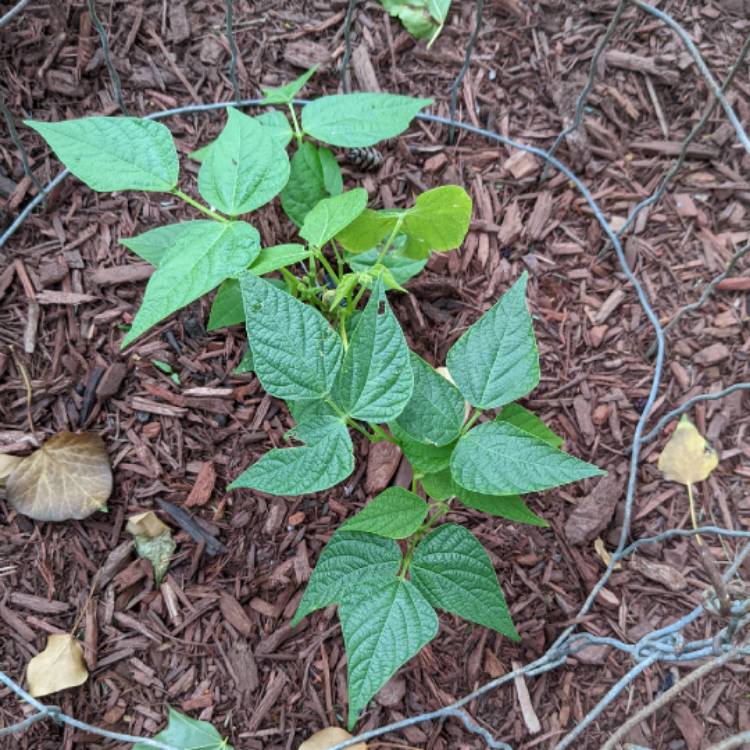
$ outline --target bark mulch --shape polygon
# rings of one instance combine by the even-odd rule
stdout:
[[[19,681],[48,634],[67,631],[84,607],[80,630],[92,676],[84,686],[52,696],[65,712],[106,728],[151,736],[163,726],[167,705],[213,723],[241,750],[287,750],[324,725],[339,724],[346,707],[345,658],[335,612],[329,607],[291,630],[289,622],[321,548],[340,523],[387,483],[407,484],[408,470],[399,460],[358,442],[359,468],[344,484],[318,496],[282,498],[225,490],[228,481],[275,444],[293,422],[282,405],[264,394],[254,376],[231,376],[244,351],[242,329],[206,333],[208,301],[197,302],[122,353],[118,344],[139,303],[148,272],[117,240],[189,214],[165,196],[97,195],[68,178],[0,252],[0,448],[24,452],[58,430],[86,428],[104,437],[115,469],[115,491],[107,514],[59,525],[35,523],[0,504],[0,668]],[[385,161],[377,175],[346,171],[347,185],[364,184],[374,206],[402,206],[425,188],[447,183],[463,184],[476,202],[471,230],[462,251],[435,258],[394,305],[412,346],[439,365],[453,341],[526,269],[542,360],[542,383],[526,402],[565,438],[565,449],[610,471],[606,486],[583,482],[533,497],[532,508],[550,521],[550,529],[523,527],[461,509],[451,516],[474,531],[490,552],[523,642],[517,645],[450,616],[442,616],[440,634],[389,683],[363,714],[363,730],[445,704],[544,652],[571,620],[605,566],[592,545],[598,534],[611,550],[622,525],[622,490],[632,434],[652,381],[651,328],[586,203],[561,174],[540,183],[541,163],[460,133],[454,147],[441,127],[417,123],[406,135],[383,146]],[[596,79],[583,128],[559,153],[584,179],[615,228],[657,184],[708,100],[708,90],[672,31],[632,7],[625,13]],[[597,40],[612,16],[613,2],[487,1],[478,45],[459,97],[459,118],[545,148],[570,118]],[[642,214],[625,248],[663,323],[693,299],[750,236],[750,159],[717,109],[666,198]],[[99,4],[130,113],[231,98],[223,7],[218,1]],[[0,89],[14,118],[55,119],[118,111],[99,44],[82,1],[35,3],[0,33]],[[250,97],[320,62],[307,96],[338,91],[346,3],[238,1],[235,5],[241,90]],[[631,665],[624,655],[606,646],[589,648],[555,672],[498,690],[469,706],[471,714],[517,748],[551,747],[580,720]],[[447,115],[448,88],[461,64],[473,22],[474,3],[456,1],[446,28],[431,50],[413,40],[373,2],[359,4],[353,27],[352,87],[433,96],[435,112]],[[580,628],[631,643],[700,603],[710,584],[691,543],[681,540],[649,547],[615,574]],[[750,380],[747,285],[720,293],[672,331],[657,415],[694,395]],[[629,740],[660,750],[696,749],[750,726],[746,663],[715,672],[645,723]],[[731,528],[750,529],[749,397],[738,394],[696,407],[691,417],[721,453],[720,468],[698,489],[703,521]],[[172,522],[179,545],[165,582],[155,589],[149,566],[135,557],[123,527],[129,514],[158,507],[159,498],[185,508],[228,551],[212,556]],[[670,2],[660,4],[687,28],[719,80],[729,70],[750,27],[741,1]],[[633,536],[689,525],[685,488],[662,481],[655,464],[664,437],[644,449]],[[592,749],[686,670],[648,669],[574,746]],[[6,131],[0,140],[0,222],[10,220],[35,192]],[[413,727],[373,747],[481,748],[483,744],[455,722]],[[42,723],[2,745],[39,750],[112,747],[100,738]],[[181,115],[168,121],[183,156],[219,131],[221,113]],[[268,245],[293,239],[292,225],[272,206],[253,219]],[[35,175],[46,180],[60,168],[35,135],[20,127]],[[750,123],[750,87],[745,65],[728,95],[744,124]],[[24,385],[10,345],[31,374],[35,436],[28,430]],[[740,543],[706,539],[720,567],[735,556]],[[19,719],[23,708],[1,690],[0,726]],[[721,625],[705,618],[686,632],[689,638],[710,637]],[[184,183],[194,190],[196,167],[183,159]],[[180,376],[179,386],[152,363],[167,361]],[[98,571],[97,594],[86,603]],[[749,276],[746,258],[736,272]]]

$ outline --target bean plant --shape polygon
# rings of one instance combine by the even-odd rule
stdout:
[[[330,147],[366,147],[401,134],[429,100],[379,93],[322,96],[297,110],[292,101],[313,71],[285,86],[265,91],[265,104],[280,106],[254,118],[230,106],[220,136],[190,156],[198,162],[197,199],[179,187],[179,158],[169,130],[159,122],[129,117],[92,117],[53,123],[29,121],[74,175],[95,191],[135,190],[168,194],[195,209],[197,218],[152,229],[121,242],[155,268],[122,346],[127,347],[168,316],[217,288],[207,327],[214,329],[245,322],[250,347],[239,369],[254,372],[266,392],[286,403],[296,424],[286,435],[293,447],[273,448],[238,476],[229,487],[285,496],[326,491],[351,476],[355,465],[352,430],[372,442],[387,441],[398,445],[414,469],[411,488],[387,488],[335,531],[322,552],[292,622],[321,608],[337,604],[347,655],[350,729],[368,702],[388,679],[438,633],[437,609],[519,639],[488,554],[467,528],[446,519],[451,510],[469,508],[524,524],[546,526],[521,496],[601,474],[600,469],[561,450],[563,440],[518,402],[535,388],[540,378],[539,357],[526,298],[526,273],[448,349],[445,375],[410,349],[387,297],[423,269],[430,255],[459,249],[469,228],[473,202],[461,186],[445,185],[420,193],[408,207],[383,210],[367,208],[368,194],[361,186],[345,190],[339,165]],[[247,215],[276,199],[297,230],[296,241],[265,247]]]

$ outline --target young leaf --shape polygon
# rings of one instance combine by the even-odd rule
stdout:
[[[340,175],[340,169],[334,157],[328,149],[320,148],[305,140],[292,157],[290,177],[281,194],[281,202],[284,212],[296,225],[301,227],[308,212],[321,200],[331,194],[338,194],[344,188]]]
[[[420,497],[400,487],[390,487],[375,497],[358,513],[349,519],[340,527],[340,531],[361,531],[392,539],[404,539],[417,531],[427,514],[428,506]]]
[[[161,123],[134,117],[115,117],[95,116],[51,123],[27,120],[25,124],[36,130],[70,171],[93,190],[103,192],[134,190],[170,192],[178,183],[179,166],[177,154],[170,131]]]
[[[367,191],[362,188],[356,188],[350,191],[319,201],[306,215],[299,235],[314,247],[320,248],[359,216],[365,208],[367,203]]]
[[[349,706],[348,727],[353,728],[359,714],[369,701],[401,666],[411,658],[436,635],[438,628],[437,616],[428,602],[411,582],[393,577],[380,583],[361,587],[340,603],[338,612],[341,623],[347,657]]]
[[[181,222],[157,227],[139,235],[121,239],[121,243],[137,255],[155,267],[159,267],[165,255],[178,241],[181,235],[186,231],[186,227],[194,222]]]
[[[377,211],[370,209],[365,209],[353,222],[339,232],[336,239],[346,250],[353,254],[361,253],[372,250],[377,258],[379,251],[376,246],[390,234],[402,212],[390,211]]]
[[[104,507],[112,491],[113,483],[110,461],[103,441],[96,433],[74,433],[62,431],[56,434],[45,442],[41,447],[18,463],[6,480],[7,500],[17,512],[39,521],[60,521],[85,518]]]
[[[354,290],[359,280],[359,275],[354,273],[345,273],[340,279],[329,305],[329,310],[333,310],[342,303],[347,296]]]
[[[204,159],[199,172],[198,185],[199,192],[210,205],[230,216],[236,216],[254,210],[267,203],[283,189],[289,179],[290,165],[285,148],[275,143],[268,130],[256,120],[229,106],[227,124],[212,145]]]
[[[463,527],[453,524],[445,524],[433,530],[417,546],[409,569],[412,582],[432,606],[450,612],[470,621],[489,627],[514,640],[521,640],[514,626],[492,564],[489,557],[478,540]]]
[[[384,8],[392,17],[398,18],[409,33],[418,39],[431,37],[438,27],[430,12],[428,0],[380,0]]]
[[[164,255],[156,271],[149,280],[141,306],[121,346],[125,347],[151,327],[179,309],[187,305],[213,289],[226,279],[237,274],[248,266],[258,254],[260,249],[260,238],[256,229],[247,223],[239,221],[225,223],[199,220],[180,224],[181,229],[172,246]]]
[[[450,462],[452,476],[460,486],[471,491],[493,495],[511,495],[543,490],[606,473],[594,466],[556,449],[546,442],[506,422],[490,422],[477,425],[459,440]]]
[[[221,736],[214,726],[205,721],[193,719],[173,709],[168,706],[168,724],[166,728],[155,735],[153,739],[183,750],[234,750]],[[144,743],[137,743],[133,746],[133,750],[150,750],[151,746]]]
[[[515,522],[541,527],[548,527],[549,525],[547,521],[530,510],[523,500],[519,495],[494,496],[469,491],[456,485],[456,496],[461,503],[466,506],[494,516],[505,518]]]
[[[295,80],[280,87],[262,89],[264,96],[262,102],[268,104],[289,104],[317,70],[319,66],[315,65]]]
[[[340,603],[344,596],[359,589],[366,583],[395,577],[399,569],[402,559],[400,549],[394,541],[371,534],[353,531],[344,531],[339,529],[333,535],[322,552],[291,623],[294,627],[309,613],[335,603]]]
[[[539,358],[530,315],[525,297],[528,275],[525,271],[518,281],[501,297],[499,301],[468,329],[449,350],[447,357],[447,366],[459,389],[468,402],[481,409],[492,409],[509,403],[525,395],[535,388],[540,379]]]
[[[252,353],[252,351],[248,348],[244,354],[240,362],[234,370],[232,374],[236,375],[245,374],[253,371],[254,367]]]
[[[564,439],[555,433],[537,416],[519,404],[515,403],[511,403],[503,407],[502,412],[496,417],[497,421],[503,421],[512,424],[521,429],[550,444],[555,448],[559,448],[564,444]]]
[[[332,398],[340,408],[353,418],[373,422],[385,422],[398,416],[410,399],[414,382],[409,357],[409,351],[400,326],[387,301],[384,287],[381,279],[372,290],[368,303],[358,321],[331,393]]]
[[[340,418],[323,416],[309,419],[299,424],[287,433],[287,437],[293,437],[305,443],[302,447],[272,449],[246,470],[230,485],[228,489],[249,488],[276,495],[299,495],[321,491],[337,484],[350,475],[354,467],[353,447],[347,428]],[[256,374],[259,365],[256,361]]]
[[[439,472],[449,467],[452,454],[457,443],[455,441],[445,446],[436,446],[419,442],[412,439],[400,428],[397,422],[390,422],[389,427],[407,459],[418,473],[427,474]]]
[[[451,0],[427,0],[427,4],[431,15],[438,22],[442,24],[446,20],[451,4]]]
[[[402,412],[396,419],[399,426],[407,435],[418,442],[441,446],[451,443],[458,437],[464,422],[464,400],[457,388],[433,369],[427,362],[412,352],[411,357],[411,364],[414,375],[414,388],[411,398]]]
[[[391,272],[393,279],[398,285],[402,285],[422,271],[427,263],[426,259],[415,260],[401,256],[393,252],[388,252],[382,261],[382,265]],[[359,254],[346,254],[345,259],[352,270],[359,272],[376,271],[375,267],[380,254],[379,249],[374,248]]]
[[[421,99],[384,93],[354,93],[320,97],[306,105],[302,110],[302,127],[305,132],[320,141],[336,146],[349,148],[371,146],[382,140],[394,137],[405,131],[416,114],[431,103],[432,99]]]
[[[47,643],[45,649],[29,661],[26,674],[30,694],[34,697],[40,697],[83,684],[88,679],[88,673],[81,645],[72,634],[55,634],[47,636]]]
[[[136,550],[138,556],[151,562],[154,573],[154,579],[157,586],[159,586],[168,568],[173,554],[177,546],[172,536],[171,529],[159,519],[152,510],[129,517],[126,529],[133,536]]]
[[[455,185],[445,185],[424,192],[417,197],[414,207],[408,210],[401,229],[408,237],[407,245],[402,252],[405,256],[413,258],[426,258],[431,251],[448,251],[460,247],[468,231],[472,210],[472,202],[470,196],[462,187]]]
[[[268,394],[287,400],[316,400],[325,397],[330,391],[340,367],[343,353],[341,339],[319,312],[250,272],[246,272],[239,277],[250,345],[253,352],[255,371]]]
[[[659,457],[658,468],[663,474],[665,479],[687,485],[705,480],[717,466],[719,461],[718,454],[707,442],[687,416],[683,414],[675,430],[669,439]]]
[[[353,735],[341,728],[337,727],[327,727],[313,734],[299,746],[298,750],[329,750],[335,746],[347,740],[352,738]],[[358,743],[349,747],[348,750],[368,750],[367,743]]]
[[[232,278],[223,282],[217,291],[212,306],[207,327],[209,331],[245,322],[245,315],[239,283],[237,279]],[[309,258],[310,251],[302,245],[296,244],[285,244],[261,249],[259,254],[250,266],[248,270],[255,275],[260,276]]]
[[[449,499],[455,497],[459,489],[453,480],[449,468],[447,468],[437,472],[426,474],[420,480],[425,492],[429,497],[441,502]]]

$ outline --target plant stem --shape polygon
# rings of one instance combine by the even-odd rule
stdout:
[[[405,579],[417,545],[439,520],[449,512],[451,499],[444,501],[437,501],[431,504],[434,512],[410,538],[407,546],[407,550],[404,556],[401,568],[398,575],[403,580]]]
[[[230,221],[225,217],[220,215],[198,201],[194,199],[177,188],[174,188],[171,193],[182,200],[211,218],[222,223],[227,223]]]
[[[397,445],[398,441],[394,438],[382,428],[378,425],[373,423],[368,423],[368,425],[372,430],[374,435],[378,438],[378,442],[385,440],[386,441]]]
[[[292,121],[293,124],[294,136],[297,142],[298,147],[301,147],[303,139],[303,134],[298,122],[295,110],[293,105],[289,102],[288,106]]]
[[[397,220],[392,231],[378,257],[376,261],[375,265],[381,264],[394,241],[403,223],[405,216],[401,215]]]
[[[691,521],[694,529],[698,529],[697,517],[692,488],[692,484],[688,483],[687,486]],[[696,544],[701,547],[703,543],[699,534],[696,533],[695,538]]]
[[[316,249],[315,254],[318,259],[321,263],[335,284],[338,285],[339,281],[339,276],[333,269],[330,263],[325,257],[321,249]]]
[[[465,423],[461,431],[462,435],[469,431],[470,428],[474,425],[481,415],[482,413],[479,409],[471,415]]]

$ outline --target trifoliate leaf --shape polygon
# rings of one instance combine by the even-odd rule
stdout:
[[[88,678],[88,673],[81,645],[71,634],[56,634],[47,636],[47,643],[45,649],[29,661],[26,675],[30,694],[35,697],[40,697],[62,690],[83,684]]]
[[[349,519],[340,527],[340,531],[362,531],[392,539],[404,539],[417,531],[427,514],[428,506],[420,497],[400,487],[390,487],[375,497],[358,513]]]
[[[168,726],[152,738],[181,750],[233,750],[232,746],[222,737],[213,725],[205,721],[193,719],[173,709],[168,706]],[[141,742],[134,745],[132,750],[151,750],[151,746]]]
[[[717,466],[719,461],[718,455],[715,450],[711,447],[686,415],[682,415],[678,425],[662,451],[658,461],[658,468],[663,474],[665,479],[687,485],[705,480]]]
[[[17,512],[40,521],[60,521],[85,518],[104,507],[112,491],[112,473],[108,454],[102,439],[94,433],[80,433],[60,432],[48,440],[37,450],[21,461],[7,478],[6,483],[8,501]]]

